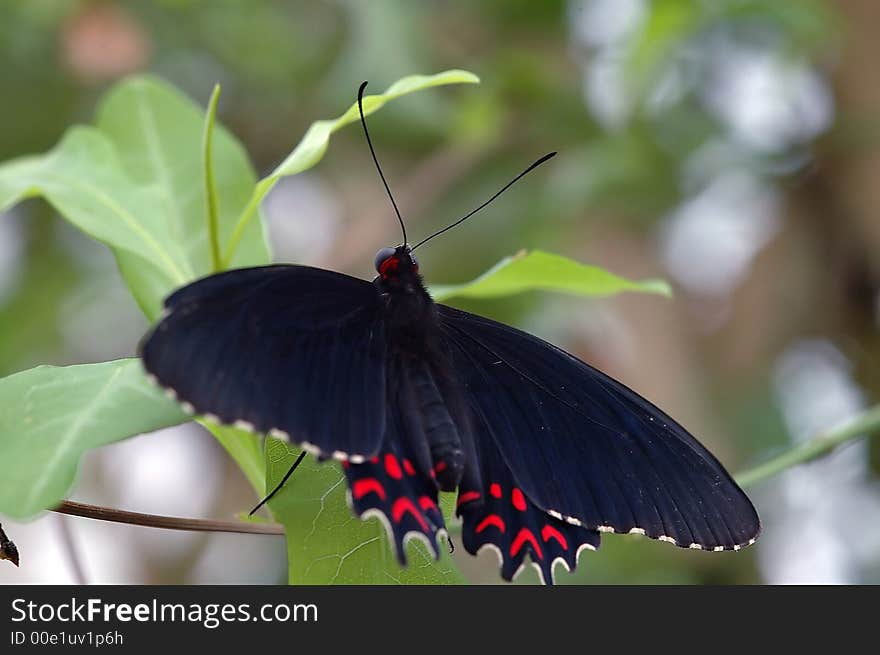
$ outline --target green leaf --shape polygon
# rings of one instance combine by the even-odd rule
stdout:
[[[452,563],[442,539],[438,545],[442,559],[435,561],[423,543],[413,539],[407,546],[408,566],[401,569],[388,541],[385,529],[378,519],[361,520],[355,516],[346,501],[347,482],[337,462],[320,462],[308,456],[283,488],[269,504],[275,517],[284,525],[287,538],[289,573],[289,582],[293,584],[458,584],[464,581]],[[267,490],[275,487],[293,462],[299,451],[283,442],[268,437],[266,444]]]
[[[74,127],[67,132],[58,146],[46,155],[15,160],[0,166],[0,212],[25,198],[42,196],[78,228],[128,258],[137,260],[162,287],[170,289],[187,281],[193,274],[167,222],[158,189],[134,184],[124,173],[121,162],[109,139],[97,129],[88,127]]]
[[[206,218],[207,210],[203,170],[203,112],[197,105],[165,83],[149,77],[136,77],[123,82],[112,89],[98,112],[97,127],[71,127],[58,145],[46,155],[27,157],[0,165],[0,212],[25,198],[42,196],[80,230],[111,247],[125,281],[150,320],[158,315],[163,297],[186,282],[213,271]],[[256,176],[241,145],[219,125],[214,134],[212,164],[218,192],[218,224],[220,240],[228,239],[256,184]],[[270,258],[261,223],[253,222],[239,234],[240,246],[230,264],[237,266],[268,264]]]
[[[300,142],[282,163],[266,179],[277,178],[296,174],[313,166],[322,158],[328,146],[331,135],[342,127],[359,120],[358,103],[354,102],[345,113],[335,119],[315,121],[309,128]],[[381,95],[365,95],[362,102],[364,115],[368,116],[382,107],[389,101],[414,92],[437,86],[464,83],[479,83],[479,78],[472,73],[460,70],[451,70],[433,75],[412,75],[400,79],[387,88]]]
[[[440,301],[453,297],[490,298],[510,295],[531,290],[554,291],[592,297],[604,297],[627,291],[634,291],[671,296],[671,290],[667,283],[661,280],[632,281],[615,275],[599,267],[581,264],[568,258],[538,250],[528,252],[522,251],[511,257],[506,257],[488,271],[472,281],[456,285],[431,285],[430,290],[433,299]]]
[[[297,174],[315,165],[322,158],[328,147],[331,135],[344,126],[359,120],[358,106],[356,101],[348,110],[336,119],[315,121],[309,128],[299,143],[274,171],[260,181],[254,189],[250,201],[241,216],[226,250],[225,261],[230,261],[233,254],[237,252],[240,236],[247,228],[255,212],[264,198],[280,178]],[[433,75],[413,75],[402,78],[388,87],[384,93],[376,95],[364,95],[363,100],[364,116],[374,113],[390,100],[421,90],[442,85],[465,83],[479,83],[479,78],[472,73],[460,70],[450,70]]]
[[[168,232],[182,245],[183,257],[190,274],[184,282],[213,272],[209,233],[206,218],[208,210],[204,180],[205,167],[204,152],[205,111],[169,84],[152,77],[133,77],[119,84],[107,95],[98,112],[97,125],[109,138],[121,157],[126,172],[136,183],[156,189],[160,195]],[[221,243],[228,240],[239,216],[246,206],[256,183],[256,175],[241,144],[221,125],[215,125],[211,142],[213,175],[217,196],[218,237]],[[240,246],[227,266],[251,266],[269,263],[270,255],[261,220],[247,226],[240,235]],[[144,295],[152,301],[154,307],[147,315],[155,318],[162,299],[172,288],[164,288],[157,298],[155,290],[147,289]],[[138,279],[134,294],[144,287],[144,282]],[[129,270],[128,262],[122,261],[119,266],[124,272]]]
[[[190,420],[179,407],[145,378],[139,360],[124,359],[101,363],[62,367],[42,366],[0,379],[0,496],[0,513],[19,519],[29,518],[44,509],[56,506],[72,485],[79,457],[87,450],[131,436],[175,425]]]
[[[204,179],[207,209],[207,219],[212,267],[212,272],[221,271],[221,258],[218,217],[218,199],[215,178],[213,168],[213,133],[216,120],[216,114],[221,88],[219,84],[215,84],[208,106],[205,118],[202,146],[203,150]]]

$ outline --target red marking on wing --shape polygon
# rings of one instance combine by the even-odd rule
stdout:
[[[475,491],[469,491],[460,494],[457,502],[457,506],[460,506],[465,503],[475,500],[479,498],[481,494]]]
[[[344,469],[348,469],[350,465],[350,464],[347,460],[342,462],[342,466]]]
[[[526,502],[524,496],[522,492],[519,488],[513,488],[511,497],[513,506],[520,511],[525,511],[527,508]]]
[[[403,458],[403,467],[406,473],[411,476],[415,475],[415,470],[412,464],[409,459]]]
[[[440,461],[439,463],[434,466],[433,471],[434,474],[438,474],[445,470],[447,467],[447,465],[445,461]]]
[[[379,460],[378,456],[375,456],[370,459],[370,462],[374,464],[378,464]]]
[[[419,499],[419,504],[422,509],[426,511],[433,509],[438,509],[436,504],[430,497],[426,496],[421,496]]]
[[[404,513],[409,512],[419,523],[424,531],[428,529],[427,523],[412,501],[407,497],[400,497],[392,504],[392,517],[395,522],[399,523],[403,517]]]
[[[403,475],[399,464],[395,456],[390,453],[384,455],[384,464],[387,474],[392,478],[398,480],[402,479]]]
[[[564,550],[568,549],[567,541],[563,534],[555,528],[548,524],[542,528],[541,536],[544,542],[548,542],[552,538],[556,540]]]
[[[500,499],[502,495],[501,486],[497,483],[492,483],[489,488],[489,492],[491,496],[497,499]]]
[[[373,492],[377,493],[383,502],[386,498],[386,493],[381,483],[376,478],[364,478],[355,480],[352,486],[352,492],[353,496],[356,500],[361,498],[367,494]]]
[[[530,529],[523,527],[518,533],[511,546],[510,552],[511,556],[515,556],[527,541],[533,546],[535,553],[539,559],[543,559],[543,555],[539,543]]]
[[[496,526],[503,534],[505,531],[505,525],[503,520],[498,514],[490,514],[478,524],[475,529],[475,533],[480,533],[488,527],[491,526]]]

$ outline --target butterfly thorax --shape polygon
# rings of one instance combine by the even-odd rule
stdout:
[[[377,276],[374,281],[382,296],[385,307],[384,323],[391,356],[396,365],[390,369],[396,373],[396,379],[389,380],[393,393],[403,400],[406,430],[415,450],[421,452],[419,467],[436,480],[441,489],[453,491],[460,481],[464,464],[464,454],[459,426],[460,420],[447,405],[450,384],[439,345],[437,308],[426,289],[418,270],[418,264],[407,246],[382,249],[376,256]]]

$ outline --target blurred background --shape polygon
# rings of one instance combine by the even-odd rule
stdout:
[[[151,2],[8,0],[0,8],[0,160],[47,150],[71,123],[90,121],[101,92],[124,75],[146,71],[165,77],[204,105],[215,82],[223,83],[219,117],[244,143],[260,175],[272,170],[315,119],[337,116],[352,102],[362,79],[376,92],[402,75],[463,67],[480,75],[483,84],[423,92],[388,105],[370,121],[373,138],[412,235],[418,239],[477,205],[537,156],[554,149],[561,154],[474,219],[419,254],[429,283],[465,281],[522,247],[552,250],[630,277],[665,277],[675,286],[674,300],[636,294],[598,302],[540,293],[461,305],[522,327],[562,345],[647,396],[689,428],[733,471],[740,471],[854,415],[880,397],[880,72],[879,3],[806,0],[564,0],[243,2],[172,0]],[[599,553],[585,553],[573,582],[636,583],[879,583],[880,575],[880,447],[866,440],[749,489],[765,524],[759,544],[741,553],[700,553],[630,536],[607,536]],[[28,202],[0,216],[0,376],[43,363],[68,364],[130,356],[147,323],[119,280],[110,254],[60,220],[41,202]],[[280,537],[178,533],[49,515],[26,524],[3,522],[22,554],[21,570],[0,562],[0,582],[272,583],[285,581],[284,541]],[[276,260],[324,266],[370,278],[375,250],[398,241],[397,228],[359,130],[340,131],[320,165],[277,186],[265,205]],[[84,459],[72,498],[134,511],[226,519],[254,504],[251,488],[209,434],[191,425],[143,436],[92,453]],[[499,582],[494,556],[471,557],[457,549],[459,567],[474,582]]]

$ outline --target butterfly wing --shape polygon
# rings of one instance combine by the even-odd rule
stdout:
[[[596,550],[600,543],[600,532],[569,523],[549,515],[524,494],[495,444],[490,430],[481,412],[476,407],[471,420],[471,434],[475,443],[476,459],[468,461],[459,491],[457,503],[457,513],[462,519],[462,539],[465,550],[475,555],[485,547],[495,551],[499,558],[502,578],[512,580],[524,565],[525,555],[529,555],[545,584],[553,584],[555,564],[559,561],[569,572],[575,569],[580,552],[584,549]]]
[[[716,458],[682,427],[638,394],[560,349],[526,333],[482,317],[439,305],[440,320],[454,367],[475,414],[483,420],[495,448],[529,502],[556,519],[592,530],[642,534],[686,547],[713,550],[737,549],[754,542],[761,526],[753,505]]]
[[[392,406],[389,410],[384,438],[378,454],[362,463],[343,462],[343,466],[349,485],[349,503],[356,515],[363,519],[375,516],[384,524],[401,566],[406,565],[405,546],[408,540],[415,537],[424,541],[435,558],[439,558],[437,539],[438,533],[447,531],[438,503],[438,488],[434,481],[420,472],[415,465],[416,457],[410,441],[407,437],[400,409]]]
[[[279,265],[234,270],[202,278],[167,297],[164,316],[143,340],[139,351],[146,370],[189,410],[224,424],[233,424],[260,433],[267,433],[297,442],[318,455],[357,460],[373,456],[379,448],[385,426],[385,340],[379,293],[371,283],[334,272],[303,266]]]

